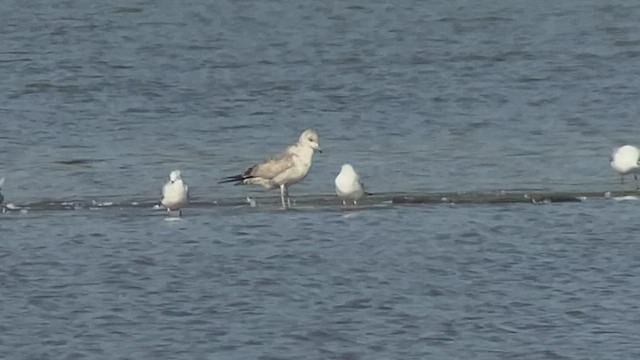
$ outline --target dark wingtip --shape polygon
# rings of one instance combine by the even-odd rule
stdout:
[[[244,184],[243,180],[254,177],[251,174],[255,166],[252,166],[245,171],[241,174],[232,176],[224,177],[220,182],[219,180],[218,184],[225,183],[235,182],[237,183],[233,185],[240,185]]]
[[[234,176],[226,177],[219,181],[218,184],[234,182],[242,181],[243,180],[243,176],[241,175],[236,175]]]
[[[238,175],[234,176],[226,177],[219,181],[218,184],[225,183],[230,183],[235,182],[234,186],[235,185],[243,185],[245,179],[251,178],[251,176],[247,176],[243,174],[242,175]]]

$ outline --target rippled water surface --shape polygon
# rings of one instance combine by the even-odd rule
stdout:
[[[297,358],[330,359],[497,359],[619,359],[640,357],[639,272],[637,202],[605,199],[563,204],[400,205],[383,202],[346,210],[334,203],[300,204],[285,212],[265,201],[255,208],[241,202],[248,196],[278,196],[259,189],[217,184],[218,179],[236,173],[293,142],[306,127],[317,128],[324,153],[315,155],[310,176],[290,189],[292,197],[333,195],[333,180],[343,162],[353,164],[372,193],[408,193],[532,191],[576,193],[634,190],[632,178],[622,185],[608,165],[611,148],[627,143],[640,145],[637,71],[640,54],[640,5],[625,1],[532,2],[496,0],[479,3],[470,1],[199,1],[61,2],[37,1],[0,1],[0,175],[5,203],[31,208],[0,213],[0,354],[12,359],[274,359]],[[181,219],[169,218],[152,207],[170,170],[181,169],[195,203]],[[215,206],[225,199],[236,199],[236,205]],[[27,205],[72,204],[53,208]]]
[[[617,359],[639,357],[640,323],[636,302],[640,294],[640,259],[637,239],[636,202],[593,201],[580,204],[402,207],[348,211],[306,209],[294,210],[202,210],[174,222],[157,213],[110,210],[30,214],[9,214],[0,218],[3,231],[2,260],[2,352],[10,358],[341,358],[519,358],[526,359],[579,358]]]

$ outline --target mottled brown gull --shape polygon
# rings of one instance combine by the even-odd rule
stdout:
[[[307,129],[300,136],[297,142],[290,146],[283,152],[249,168],[241,174],[224,178],[220,183],[235,182],[235,185],[250,184],[257,184],[269,189],[280,188],[281,199],[283,208],[290,206],[290,202],[288,190],[290,186],[303,180],[307,175],[311,167],[314,151],[317,150],[321,152],[319,145],[318,135],[316,131],[312,129]]]

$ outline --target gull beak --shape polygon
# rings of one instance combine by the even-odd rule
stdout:
[[[318,145],[317,150],[319,153],[322,153],[322,150]]]

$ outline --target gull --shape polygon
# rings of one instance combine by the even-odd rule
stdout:
[[[315,150],[321,151],[318,140],[318,135],[316,131],[312,129],[306,129],[300,136],[296,143],[288,147],[285,151],[278,155],[269,158],[263,162],[252,166],[242,173],[238,175],[226,177],[218,183],[235,182],[235,185],[250,184],[256,184],[261,185],[267,189],[271,189],[280,188],[281,199],[283,208],[290,207],[290,202],[288,188],[292,185],[304,179],[307,175],[312,164],[312,160]]]
[[[631,145],[625,145],[613,150],[610,160],[611,167],[621,176],[621,183],[624,183],[624,175],[633,174],[635,180],[637,180],[637,175],[640,171],[639,160],[640,162],[640,149]]]
[[[4,186],[4,181],[5,181],[4,177],[2,178],[0,178],[0,191],[1,191],[3,184]],[[2,204],[2,203],[4,199],[4,198],[1,192],[0,193],[0,204]]]
[[[343,164],[340,172],[335,179],[335,189],[339,198],[342,199],[343,205],[346,205],[346,200],[352,200],[354,205],[357,205],[357,200],[365,194],[363,185],[360,181],[358,176],[351,164]]]
[[[170,173],[168,182],[163,186],[162,191],[163,197],[161,201],[162,205],[167,208],[167,212],[170,216],[172,210],[178,210],[179,217],[181,214],[181,209],[188,201],[188,186],[183,181],[181,177],[181,173],[179,170],[175,170]]]

